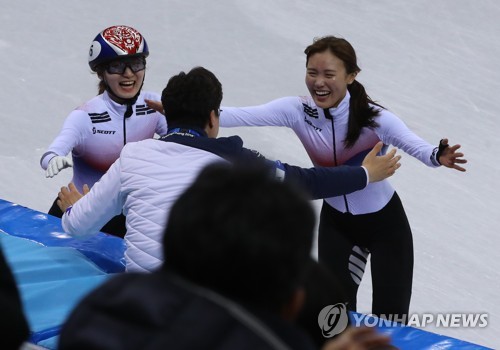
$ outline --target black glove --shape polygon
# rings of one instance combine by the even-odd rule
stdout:
[[[444,144],[443,141],[445,139],[441,139],[439,143],[438,150],[436,154],[436,159],[439,164],[441,164],[439,160],[440,156],[441,156],[443,151],[448,147],[449,147],[448,143]]]

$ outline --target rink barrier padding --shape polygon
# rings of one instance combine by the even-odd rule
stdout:
[[[46,246],[71,247],[76,249],[85,255],[102,269],[106,272],[122,272],[125,268],[125,263],[124,256],[125,246],[123,239],[103,233],[99,233],[91,238],[85,239],[73,238],[64,232],[59,218],[27,208],[17,204],[0,199],[0,229],[12,236],[21,237],[35,241]]]

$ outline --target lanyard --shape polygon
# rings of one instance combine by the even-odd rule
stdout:
[[[203,135],[200,133],[192,129],[180,128],[173,128],[175,129],[171,129],[168,134],[163,137],[168,137],[172,135],[176,135],[194,137],[200,137]]]

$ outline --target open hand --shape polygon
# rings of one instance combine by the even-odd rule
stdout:
[[[367,155],[364,159],[362,165],[368,170],[370,183],[380,181],[385,179],[393,175],[400,166],[399,160],[402,158],[398,154],[396,157],[396,149],[393,149],[385,155],[381,156],[376,156],[381,150],[383,146],[383,142],[379,141]]]
[[[463,164],[467,163],[467,160],[462,158],[464,154],[460,152],[455,152],[462,146],[458,144],[452,146],[448,146],[448,139],[445,138],[440,141],[441,146],[446,146],[442,151],[440,155],[438,160],[440,164],[446,167],[458,170],[464,172],[467,170],[457,164]]]
[[[65,212],[67,208],[71,206],[75,203],[86,194],[91,190],[86,183],[83,187],[83,194],[78,191],[73,183],[69,183],[68,187],[62,187],[60,192],[58,193],[58,197],[57,204],[63,213]]]

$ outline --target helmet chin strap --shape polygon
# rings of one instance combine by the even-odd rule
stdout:
[[[124,118],[128,118],[132,115],[133,111],[132,107],[136,102],[139,95],[142,90],[144,84],[145,76],[144,77],[140,88],[134,97],[125,99],[121,97],[120,97],[115,93],[113,91],[109,85],[104,77],[103,76],[103,80],[106,86],[106,91],[112,96],[114,101],[122,105],[126,105],[127,108],[124,114]]]

